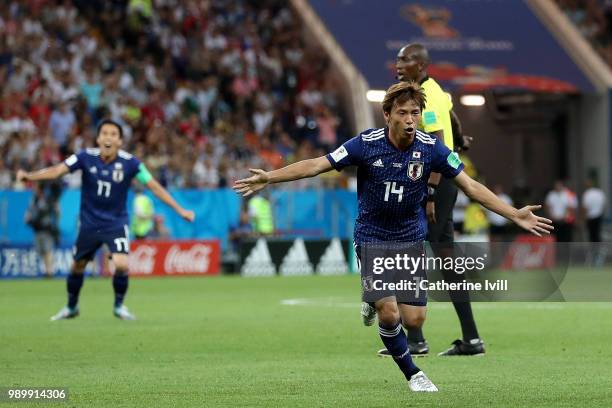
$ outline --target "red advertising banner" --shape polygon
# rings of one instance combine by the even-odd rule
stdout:
[[[555,238],[551,236],[544,236],[540,237],[524,234],[517,236],[509,248],[500,269],[540,269],[551,268],[555,266],[555,259],[556,255],[555,246]]]
[[[219,241],[215,240],[162,241],[153,240],[149,241],[137,241],[131,243],[129,258],[129,272],[131,276],[198,275],[216,275],[220,273],[220,265],[221,253]]]

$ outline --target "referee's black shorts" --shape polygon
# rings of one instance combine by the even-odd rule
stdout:
[[[434,243],[450,243],[454,242],[454,233],[452,213],[457,197],[458,191],[453,179],[441,177],[435,196],[435,209],[436,223],[428,223],[428,230],[427,241]]]

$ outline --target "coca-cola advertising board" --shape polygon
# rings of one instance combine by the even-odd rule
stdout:
[[[135,276],[187,275],[216,275],[220,273],[220,245],[218,240],[191,240],[187,241],[138,241],[132,242],[129,257],[129,267],[130,275]]]

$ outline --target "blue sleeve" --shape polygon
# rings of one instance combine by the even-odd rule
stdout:
[[[445,178],[454,178],[464,169],[464,165],[461,161],[457,153],[453,152],[438,139],[436,139],[432,156],[432,165],[431,172],[441,173]]]
[[[68,167],[71,173],[84,167],[84,160],[86,153],[83,151],[80,152],[75,154],[73,154],[64,160],[64,164]]]
[[[357,166],[362,162],[363,152],[361,135],[359,135],[350,139],[333,152],[327,154],[326,157],[334,168],[339,171],[348,166]]]
[[[137,158],[134,156],[132,156],[129,161],[129,175],[133,178],[138,178],[140,173],[141,167],[141,161]]]

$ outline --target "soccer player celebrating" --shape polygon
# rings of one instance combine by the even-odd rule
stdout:
[[[350,165],[358,167],[358,215],[355,226],[354,237],[356,246],[372,243],[397,242],[423,243],[427,229],[427,221],[422,203],[427,195],[427,181],[431,172],[437,172],[448,178],[454,178],[456,184],[472,199],[536,235],[549,233],[551,221],[533,214],[541,206],[527,206],[519,210],[503,202],[483,185],[470,178],[463,170],[463,165],[456,155],[437,139],[417,130],[425,102],[425,95],[419,85],[413,82],[403,82],[391,86],[387,91],[382,104],[383,112],[387,127],[379,129],[370,129],[349,140],[332,153],[314,159],[304,160],[270,172],[259,169],[251,169],[252,177],[236,181],[233,187],[237,192],[248,196],[272,183],[284,182],[315,176],[333,169],[340,170]],[[415,317],[415,308],[397,302],[395,295],[379,299],[375,304],[381,340],[406,378],[412,391],[438,391],[436,387],[414,363],[410,354],[401,321],[410,321],[420,317],[420,313]]]
[[[195,217],[194,212],[183,209],[159,183],[150,174],[144,164],[130,154],[120,149],[122,143],[123,131],[119,124],[110,120],[102,120],[98,126],[96,142],[99,148],[90,148],[70,156],[62,163],[33,172],[18,170],[16,179],[34,181],[56,179],[71,171],[82,170],[82,179],[79,232],[74,249],[74,261],[67,279],[68,304],[52,317],[52,321],[73,318],[79,315],[78,300],[83,281],[83,274],[87,264],[101,245],[106,244],[110,250],[115,269],[113,284],[115,294],[114,315],[122,320],[134,320],[134,316],[123,303],[128,287],[128,253],[129,249],[128,220],[126,205],[127,195],[132,179],[136,178],[148,187],[158,198],[171,207],[185,220],[192,222]]]
[[[415,43],[404,46],[398,51],[396,64],[397,78],[401,81],[414,81],[420,84],[426,96],[426,103],[417,128],[438,139],[451,150],[456,149],[467,150],[471,143],[471,137],[462,134],[460,121],[453,110],[451,100],[434,79],[429,76],[427,71],[430,61],[427,49],[421,44]],[[436,255],[442,258],[453,255],[451,245],[454,240],[454,232],[452,214],[457,195],[457,189],[454,183],[433,171],[428,180],[428,195],[426,207],[426,213],[428,220],[428,231],[426,240],[434,246]],[[479,335],[473,315],[468,291],[451,291],[450,297],[460,322],[463,339],[454,341],[452,347],[438,354],[442,356],[465,355],[481,355],[485,353],[484,343]],[[429,348],[422,331],[423,315],[421,319],[417,319],[413,322],[404,322],[411,354],[418,356],[428,355]],[[376,310],[367,303],[362,303],[361,314],[365,325],[369,326],[374,323]],[[442,274],[447,281],[454,281],[460,279],[460,275],[451,270],[442,269]],[[389,356],[388,350],[383,349],[378,351],[379,356]],[[426,309],[420,308],[423,314]]]

